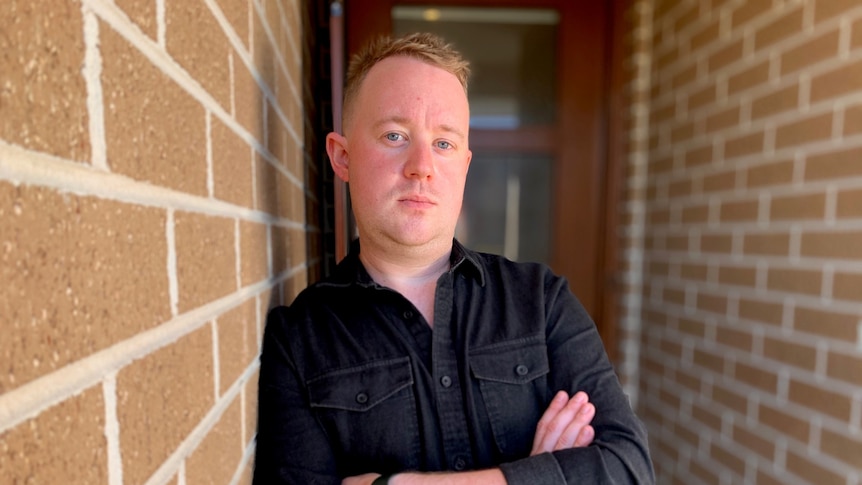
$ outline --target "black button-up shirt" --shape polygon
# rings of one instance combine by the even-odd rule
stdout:
[[[455,240],[451,257],[451,269],[437,280],[433,330],[406,297],[373,281],[358,259],[358,243],[330,277],[305,289],[289,307],[274,308],[268,317],[261,359],[259,391],[259,422],[254,483],[339,484],[343,477],[372,472],[467,470],[500,466],[509,484],[618,483],[652,483],[654,479],[644,427],[633,412],[604,351],[597,330],[563,278],[553,275],[545,265],[512,262],[501,257],[468,251]],[[537,422],[558,390],[587,392],[597,411],[592,423],[596,435],[591,446],[529,457]]]

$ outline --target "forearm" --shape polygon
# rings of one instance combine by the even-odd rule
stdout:
[[[396,474],[389,479],[388,484],[391,485],[474,485],[478,484],[485,485],[506,485],[506,481],[500,469],[492,469],[462,472],[440,472],[428,473],[408,472]]]

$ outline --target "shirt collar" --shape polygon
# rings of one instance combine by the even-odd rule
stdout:
[[[335,286],[348,286],[354,283],[366,287],[379,287],[373,280],[359,259],[360,245],[359,238],[351,242],[349,254],[338,264],[330,277],[325,279],[321,284]],[[485,285],[485,272],[478,253],[464,247],[457,239],[453,239],[453,244],[450,259],[450,272],[462,274],[476,278],[481,287]]]

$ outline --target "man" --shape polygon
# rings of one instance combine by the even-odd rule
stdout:
[[[595,327],[564,281],[543,265],[514,263],[503,258],[469,251],[453,239],[471,156],[468,143],[467,65],[455,51],[431,34],[415,34],[402,39],[377,41],[356,57],[349,69],[345,97],[344,136],[333,133],[327,137],[327,149],[335,174],[349,184],[360,239],[330,277],[304,290],[289,307],[274,308],[268,318],[261,361],[255,483],[432,484],[475,484],[652,483],[654,479],[643,427],[632,411],[602,347]]]

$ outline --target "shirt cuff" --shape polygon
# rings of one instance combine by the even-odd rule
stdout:
[[[555,457],[550,453],[543,453],[538,455],[508,463],[501,464],[500,468],[506,479],[508,485],[558,485],[566,483],[565,477]]]

